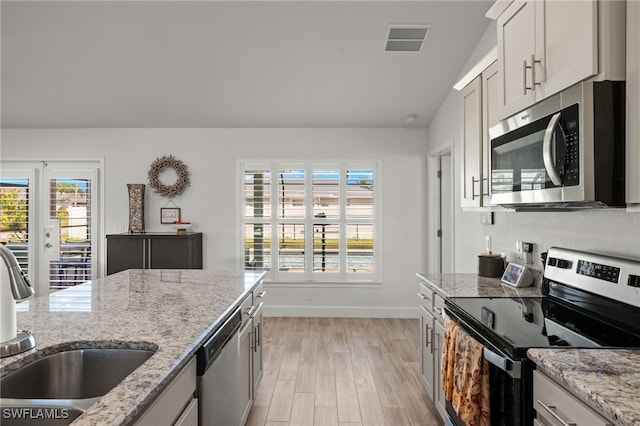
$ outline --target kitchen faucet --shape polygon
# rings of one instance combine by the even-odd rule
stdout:
[[[3,313],[1,327],[3,327],[2,334],[8,333],[13,337],[6,341],[0,342],[0,357],[5,357],[26,351],[35,347],[35,339],[30,331],[20,331],[16,332],[14,337],[16,318],[15,305],[15,301],[23,300],[33,295],[34,291],[24,273],[20,267],[16,258],[12,251],[0,243],[0,257],[6,267],[9,279],[7,284],[0,282],[4,294],[1,298],[2,309]],[[9,284],[13,298],[9,297],[5,286]],[[3,329],[6,327],[12,327],[12,329],[7,331]]]

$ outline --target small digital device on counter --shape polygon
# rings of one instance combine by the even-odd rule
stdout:
[[[526,266],[514,263],[509,263],[505,269],[501,279],[502,282],[509,284],[515,287],[527,287],[532,285],[533,281],[533,275]]]

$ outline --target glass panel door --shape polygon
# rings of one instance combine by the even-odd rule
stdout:
[[[47,267],[48,287],[51,291],[73,286],[91,280],[93,275],[92,252],[94,229],[93,219],[95,215],[93,204],[93,189],[95,178],[95,170],[78,168],[73,165],[56,164],[52,168],[50,163],[45,169],[46,201],[46,211],[44,215],[44,222],[45,260]]]
[[[0,242],[12,250],[38,295],[86,282],[97,276],[94,260],[97,245],[94,237],[97,233],[97,179],[100,168],[100,162],[25,162],[3,161],[0,165]]]
[[[7,246],[16,257],[27,278],[31,279],[32,275],[31,260],[29,249],[30,234],[33,206],[30,195],[34,184],[34,168],[16,168],[9,170],[2,168],[0,175],[0,243]]]

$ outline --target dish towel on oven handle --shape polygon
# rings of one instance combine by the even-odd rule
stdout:
[[[451,401],[453,396],[454,378],[454,373],[455,357],[458,328],[457,324],[453,321],[445,314],[444,320],[445,322],[445,327],[442,352],[441,372],[442,376],[441,382],[444,394],[446,400]]]
[[[489,365],[483,356],[483,345],[478,342],[457,326],[450,318],[446,319],[443,351],[442,374],[442,384],[446,399],[450,401],[458,416],[468,426],[490,426],[489,371]]]

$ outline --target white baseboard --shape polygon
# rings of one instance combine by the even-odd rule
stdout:
[[[340,317],[363,318],[418,318],[419,313],[417,307],[398,307],[394,308],[384,307],[339,306],[284,306],[264,305],[264,316],[303,317]]]

